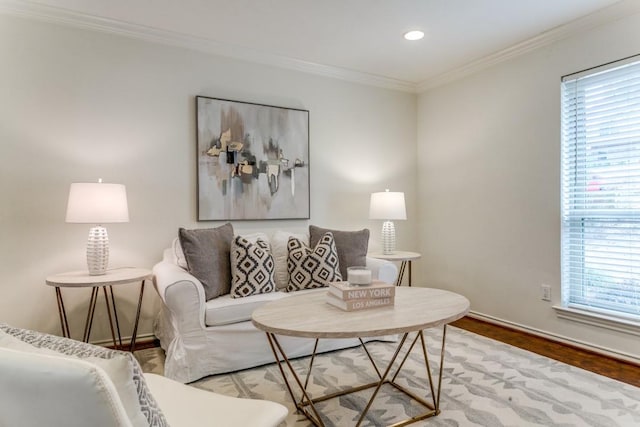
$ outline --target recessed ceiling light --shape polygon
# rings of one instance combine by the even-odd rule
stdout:
[[[404,34],[404,38],[407,40],[413,41],[422,39],[424,36],[424,32],[423,32],[419,30],[411,30],[413,31],[409,31]]]

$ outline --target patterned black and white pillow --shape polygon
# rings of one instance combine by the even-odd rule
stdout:
[[[287,288],[287,292],[317,288],[328,286],[330,282],[342,280],[342,278],[339,267],[339,261],[334,240],[332,233],[326,232],[313,249],[310,248],[298,239],[290,237],[288,241],[288,256],[287,263],[289,275],[289,280]]]
[[[232,280],[230,293],[232,298],[238,298],[245,297],[256,294],[267,293],[275,291],[275,281],[274,277],[275,263],[268,243],[260,239],[253,243],[241,236],[237,236],[232,242],[231,247],[231,266]]]

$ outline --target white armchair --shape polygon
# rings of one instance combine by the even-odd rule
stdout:
[[[149,426],[240,426],[273,427],[281,423],[288,414],[286,407],[274,402],[230,397],[195,388],[154,374],[142,374],[139,366],[131,354],[110,350],[71,340],[14,328],[0,324],[0,426],[51,426],[55,427],[118,426],[128,427]]]

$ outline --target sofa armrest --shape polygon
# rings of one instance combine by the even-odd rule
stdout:
[[[173,319],[177,322],[176,327],[184,332],[195,329],[201,329],[205,328],[204,318],[205,316],[205,304],[206,300],[203,287],[199,280],[189,273],[177,265],[164,259],[153,267],[154,281],[154,286],[158,294],[167,308],[171,313]]]
[[[385,260],[368,257],[366,259],[366,265],[372,272],[372,278],[375,279],[381,280],[387,283],[393,284],[396,280],[398,275],[398,270],[397,266],[393,263]]]

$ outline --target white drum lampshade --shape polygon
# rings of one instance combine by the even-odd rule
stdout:
[[[404,192],[390,192],[388,189],[383,192],[371,193],[369,217],[371,219],[384,220],[382,231],[382,236],[383,254],[394,254],[396,243],[395,228],[392,220],[406,220],[406,212]]]
[[[108,267],[109,253],[109,244],[107,230],[101,224],[112,223],[129,222],[128,206],[125,186],[121,184],[102,183],[100,179],[99,183],[72,183],[70,187],[66,216],[66,223],[89,223],[97,225],[90,229],[87,247],[87,262],[89,275],[104,275]]]

